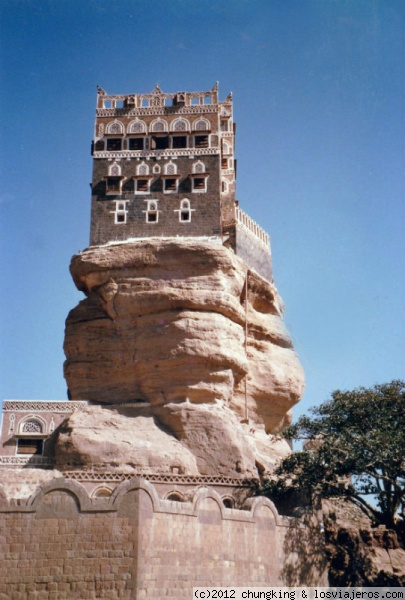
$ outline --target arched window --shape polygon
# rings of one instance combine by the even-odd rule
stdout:
[[[109,134],[123,134],[124,132],[124,128],[123,124],[119,121],[115,121],[108,123],[108,124],[106,128],[106,133]]]
[[[205,169],[205,165],[202,161],[198,161],[192,164],[192,171],[194,174],[197,173],[205,173],[206,167]]]
[[[140,120],[135,120],[131,122],[130,122],[127,129],[128,133],[133,134],[147,133],[146,132],[146,125],[144,121]]]
[[[122,171],[121,166],[115,162],[110,165],[108,170],[110,178],[111,177],[120,177]]]
[[[158,118],[151,123],[150,127],[150,131],[155,133],[159,132],[163,132],[167,131],[167,125],[166,121],[162,120],[163,119]]]
[[[167,501],[168,500],[178,502],[184,502],[184,498],[183,497],[179,492],[175,491],[171,492],[166,496]]]
[[[234,506],[234,501],[232,497],[223,497],[222,499],[223,505],[227,508],[233,508]]]
[[[164,174],[167,175],[176,175],[177,173],[177,166],[171,161],[165,165],[164,168]]]
[[[92,494],[92,497],[99,498],[106,498],[110,497],[112,493],[112,489],[110,487],[103,485],[101,485],[94,490]]]
[[[187,223],[191,222],[192,211],[196,210],[191,208],[190,200],[186,199],[182,199],[180,202],[180,208],[175,210],[175,212],[178,212],[179,216],[179,221],[183,223]]]
[[[142,176],[150,175],[149,174],[149,167],[146,163],[142,162],[141,164],[137,166],[137,175]]]
[[[37,419],[33,418],[30,418],[23,422],[20,429],[21,433],[25,433],[42,434],[44,429],[42,422]]]
[[[36,417],[28,417],[19,425],[19,436],[17,442],[17,455],[42,455],[43,451],[46,423]]]
[[[175,120],[174,120],[171,125],[171,130],[175,132],[181,132],[190,131],[190,124],[188,120],[184,118],[179,118]]]
[[[196,131],[207,131],[211,129],[210,122],[206,119],[204,118],[200,118],[195,121],[193,125],[193,129]]]
[[[229,155],[230,153],[231,155],[231,146],[228,141],[223,140],[222,142],[223,150],[223,154]]]
[[[147,208],[145,212],[146,222],[149,223],[158,223],[159,215],[158,204],[157,200],[147,200]]]

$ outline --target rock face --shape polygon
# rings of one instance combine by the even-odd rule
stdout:
[[[176,455],[177,442],[185,451],[180,462],[186,472],[233,474],[252,476],[260,469],[269,470],[276,456],[287,453],[286,442],[275,444],[273,436],[289,419],[289,410],[302,396],[304,384],[303,372],[282,319],[283,305],[275,287],[251,270],[229,250],[213,242],[153,239],[90,248],[72,258],[71,271],[76,286],[88,296],[67,317],[65,339],[65,374],[71,399],[86,399],[97,404],[142,406],[149,411],[150,417],[119,415],[121,419],[129,419],[134,430],[155,436],[156,447],[165,446],[162,435],[171,439],[166,448]],[[134,449],[136,457],[149,464],[151,458]],[[112,454],[121,452],[115,444]],[[69,452],[60,439],[59,452],[64,447]]]
[[[326,544],[325,548],[329,563],[329,581],[332,586],[343,587],[363,586],[368,587],[379,587],[384,586],[401,587],[405,586],[405,529],[403,523],[399,522],[397,531],[388,529],[384,526],[372,527],[370,521],[353,505],[336,499],[332,501],[324,501],[323,506]]]

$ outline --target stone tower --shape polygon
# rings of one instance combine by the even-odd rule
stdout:
[[[222,103],[218,99],[218,84],[207,92],[187,92],[163,93],[157,85],[150,94],[109,95],[98,87],[95,128],[92,148],[93,162],[91,229],[90,244],[97,245],[136,238],[201,237],[216,239],[227,245],[265,277],[271,280],[271,265],[269,239],[267,234],[239,208],[235,196],[236,161],[234,156],[235,140],[235,128],[231,93]]]

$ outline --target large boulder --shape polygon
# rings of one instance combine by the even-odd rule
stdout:
[[[277,433],[290,419],[290,409],[301,397],[304,387],[303,372],[283,321],[283,304],[274,285],[251,270],[230,250],[212,241],[165,239],[150,239],[92,247],[72,258],[71,271],[76,286],[86,294],[86,299],[70,312],[66,322],[65,347],[65,374],[71,399],[86,399],[99,404],[148,403],[156,423],[176,438],[196,456],[199,473],[212,472],[216,463],[220,472],[250,474],[255,471],[255,445],[253,433],[256,428],[263,448],[262,435]],[[288,452],[287,445],[283,442],[281,454]],[[227,454],[234,454],[235,460],[228,461]],[[206,449],[198,454],[198,444]]]

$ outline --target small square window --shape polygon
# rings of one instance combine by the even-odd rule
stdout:
[[[193,191],[206,191],[206,178],[202,177],[197,177],[193,178]]]
[[[144,148],[144,138],[129,138],[129,150],[143,150]]]
[[[149,180],[147,179],[137,179],[136,182],[136,192],[141,193],[148,193],[149,191]]]
[[[180,212],[180,220],[183,222],[188,222],[192,219],[190,217],[191,215],[191,214],[189,210],[185,210]]]
[[[126,221],[126,213],[124,212],[117,212],[116,215],[116,223],[125,223]]]
[[[107,151],[120,151],[122,147],[122,140],[119,138],[110,138],[108,139],[107,140]]]
[[[164,181],[164,191],[167,192],[176,192],[177,190],[177,179],[175,178],[166,178]]]
[[[208,135],[199,135],[195,136],[195,147],[198,148],[208,148]]]
[[[167,149],[169,146],[169,138],[166,136],[161,137],[155,136],[152,139],[152,149],[158,149],[156,150]]]
[[[147,221],[150,222],[157,222],[157,212],[153,211],[155,212],[147,212]]]
[[[172,147],[175,148],[187,148],[187,136],[174,136],[172,142]]]
[[[108,177],[107,180],[107,192],[111,192],[120,193],[121,183],[121,178],[119,177]]]
[[[17,446],[17,454],[22,455],[20,454],[29,455],[42,455],[43,451],[43,439],[36,439],[22,438],[18,439]]]

